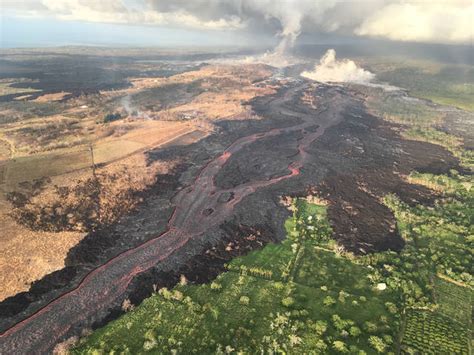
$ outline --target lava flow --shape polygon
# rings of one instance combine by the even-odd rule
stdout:
[[[238,139],[219,156],[204,167],[192,186],[182,190],[174,197],[175,210],[169,221],[167,231],[153,239],[135,248],[122,253],[91,272],[72,290],[63,294],[32,315],[15,325],[0,335],[0,354],[37,353],[45,353],[51,350],[55,344],[97,313],[108,309],[112,303],[123,298],[128,286],[135,276],[151,268],[185,245],[191,238],[197,238],[213,226],[220,225],[231,216],[235,205],[248,195],[259,189],[299,175],[307,157],[306,148],[325,132],[327,128],[341,121],[340,108],[336,102],[311,114],[295,112],[284,105],[304,86],[289,89],[286,94],[270,102],[276,112],[300,118],[294,126],[285,128],[273,129],[265,133],[255,134]],[[300,132],[316,123],[319,127],[313,132],[307,132],[298,142],[298,152],[288,167],[289,173],[275,178],[259,181],[251,181],[230,189],[220,189],[214,184],[214,179],[224,165],[242,148],[258,140],[291,132]],[[227,202],[219,202],[219,196],[223,193],[232,193],[234,198]]]

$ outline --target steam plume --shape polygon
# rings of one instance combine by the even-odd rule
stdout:
[[[374,74],[357,66],[355,62],[351,60],[336,60],[336,53],[334,49],[329,49],[320,60],[319,64],[316,64],[313,71],[305,71],[301,73],[301,76],[320,82],[350,82],[362,84],[368,83],[375,78]]]

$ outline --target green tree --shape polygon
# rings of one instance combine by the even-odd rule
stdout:
[[[344,321],[339,315],[335,314],[333,315],[332,316],[332,321],[335,328],[340,331],[344,329],[345,327],[345,323]]]
[[[331,306],[335,304],[337,302],[330,296],[328,296],[324,298],[323,303],[326,306]]]
[[[351,326],[349,329],[349,333],[352,337],[356,337],[360,336],[361,332],[360,328],[359,328],[356,326]]]
[[[337,340],[332,343],[332,348],[338,352],[343,353],[348,353],[348,349],[345,343],[341,341]]]
[[[322,320],[317,320],[314,326],[314,327],[316,334],[320,336],[324,334],[326,332],[327,328],[327,322],[326,322]]]
[[[372,333],[373,333],[377,332],[378,328],[376,324],[372,322],[366,321],[368,322],[364,322],[364,328],[367,332]]]
[[[282,303],[285,307],[289,307],[294,304],[295,301],[294,300],[292,297],[286,297],[282,299]]]
[[[379,353],[384,353],[385,350],[387,346],[381,338],[376,336],[370,336],[369,339],[369,344]]]
[[[321,339],[320,340],[319,339],[315,345],[315,349],[319,350],[321,352],[325,352],[327,350],[327,346],[325,342]]]
[[[386,308],[390,314],[397,314],[398,310],[395,304],[390,302],[386,302],[385,305]]]

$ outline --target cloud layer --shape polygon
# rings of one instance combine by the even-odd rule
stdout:
[[[463,1],[449,0],[449,1],[405,3],[398,3],[387,5],[366,19],[354,32],[358,35],[363,35],[383,37],[393,40],[410,41],[452,43],[469,43],[473,40],[474,2],[470,1]]]
[[[183,8],[177,8],[172,11],[156,11],[152,1],[142,1],[104,0],[5,0],[1,6],[13,16],[38,18],[45,17],[52,17],[61,20],[119,24],[168,26],[209,30],[235,30],[245,27],[240,18],[233,16],[223,16],[213,19],[203,19],[200,14],[187,11]]]
[[[316,64],[313,71],[305,71],[301,73],[301,76],[317,81],[326,83],[331,82],[337,83],[344,82],[349,82],[363,84],[368,83],[375,78],[374,74],[357,66],[355,62],[351,60],[336,60],[336,53],[334,49],[329,49],[321,59],[319,64]]]
[[[473,37],[472,22],[474,15],[474,3],[470,0],[419,0],[415,1],[393,0],[346,1],[332,0],[159,0],[3,0],[1,8],[16,16],[52,17],[63,20],[128,24],[172,26],[210,30],[231,30],[264,31],[282,38],[278,49],[282,51],[293,43],[300,33],[335,33],[350,35],[387,38],[392,40],[446,43],[470,43]]]

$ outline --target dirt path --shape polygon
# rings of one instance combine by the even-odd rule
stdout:
[[[292,98],[303,86],[288,90],[285,95],[272,101],[270,105],[277,112],[299,117],[304,120],[291,127],[271,130],[265,133],[255,134],[239,139],[230,146],[218,157],[205,166],[193,184],[189,187],[180,191],[173,201],[176,207],[169,221],[167,232],[135,248],[122,253],[88,274],[76,288],[62,295],[35,313],[6,331],[0,335],[0,354],[43,354],[51,351],[55,344],[73,328],[107,308],[112,303],[123,298],[129,284],[135,276],[151,268],[185,245],[190,239],[197,238],[213,226],[219,225],[232,215],[235,205],[245,197],[259,189],[299,175],[300,169],[305,163],[308,155],[306,151],[310,144],[324,133],[327,128],[341,121],[340,113],[344,106],[334,98],[326,107],[321,107],[317,114],[319,127],[314,131],[305,131],[306,127],[314,126],[314,116],[293,112],[283,104]],[[220,189],[215,186],[214,179],[231,156],[247,145],[264,138],[295,131],[303,132],[303,136],[298,142],[298,151],[288,168],[289,174],[267,180],[249,182],[230,189]],[[233,198],[226,202],[220,202],[219,196],[223,193],[232,193]]]

